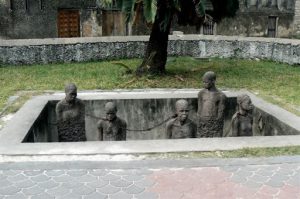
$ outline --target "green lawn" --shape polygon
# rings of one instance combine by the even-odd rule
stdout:
[[[77,84],[79,90],[98,89],[163,88],[201,88],[201,78],[204,73],[209,70],[216,72],[217,76],[217,86],[222,89],[246,89],[255,93],[269,101],[277,104],[288,110],[300,115],[300,67],[268,61],[239,60],[235,59],[221,59],[201,60],[188,57],[184,57],[176,58],[172,57],[168,59],[167,68],[167,74],[162,76],[150,76],[138,78],[132,74],[126,74],[126,68],[115,63],[117,62],[124,64],[133,70],[142,61],[139,59],[135,59],[116,61],[110,61],[83,63],[61,64],[22,66],[0,66],[0,112],[5,107],[9,96],[17,94],[23,96],[6,111],[9,112],[14,112],[29,98],[34,94],[39,94],[48,90],[63,90],[66,83],[73,82]],[[204,153],[172,154],[165,154],[166,156],[183,158],[181,157],[237,157],[264,156],[300,154],[300,146],[294,147],[269,148],[259,149],[245,149],[233,151],[210,152]]]
[[[190,57],[184,57],[176,58],[172,57],[168,59],[167,67],[168,75],[160,76],[151,76],[138,78],[131,74],[126,74],[126,68],[114,63],[119,61],[133,69],[142,61],[139,59],[135,59],[116,61],[110,61],[83,63],[59,64],[24,66],[4,66],[0,67],[0,110],[2,110],[6,103],[9,96],[13,95],[19,91],[34,91],[39,93],[48,90],[63,90],[65,83],[72,82],[77,84],[79,90],[94,89],[146,88],[201,88],[201,77],[207,70],[214,70],[217,74],[217,87],[225,89],[247,89],[258,94],[267,100],[277,104],[299,115],[300,99],[300,67],[277,63],[269,61],[262,61],[227,59],[218,59],[204,60],[194,59]]]

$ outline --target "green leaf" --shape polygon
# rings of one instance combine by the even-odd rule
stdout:
[[[153,23],[155,19],[157,8],[157,1],[155,0],[143,0],[143,6],[144,12],[144,16],[147,22],[151,22]]]

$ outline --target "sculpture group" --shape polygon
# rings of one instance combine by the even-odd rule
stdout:
[[[170,119],[166,125],[166,133],[168,139],[196,138],[209,137],[223,137],[224,113],[226,102],[226,97],[224,93],[216,88],[215,84],[216,80],[216,76],[214,72],[210,71],[204,74],[202,78],[203,88],[198,94],[198,100],[197,121],[196,123],[188,118],[189,112],[189,104],[187,100],[183,99],[176,101],[175,106],[176,113],[174,118]],[[56,113],[58,124],[58,136],[60,142],[81,141],[86,141],[85,126],[85,110],[84,103],[79,99],[77,99],[77,87],[73,84],[68,84],[65,88],[65,98],[59,102],[56,107]],[[127,123],[122,119],[117,116],[117,105],[113,102],[107,102],[104,108],[106,117],[99,120],[97,124],[98,133],[97,137],[99,141],[117,141],[126,140]],[[237,103],[238,107],[237,112],[232,116],[231,127],[232,136],[252,136],[253,117],[251,111],[253,108],[250,97],[245,94],[237,96]]]

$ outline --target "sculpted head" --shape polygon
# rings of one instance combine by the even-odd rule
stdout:
[[[238,95],[237,98],[237,102],[240,110],[245,111],[249,111],[253,109],[253,106],[251,100],[249,96],[245,94],[240,94],[242,95]]]
[[[75,84],[74,83],[70,83],[66,85],[65,88],[65,92],[66,96],[65,98],[68,103],[72,103],[76,101],[75,100],[77,96],[77,88]]]
[[[115,103],[113,102],[107,102],[105,105],[106,118],[108,121],[112,121],[116,118],[117,108]]]
[[[188,104],[188,102],[186,100],[182,99],[179,100],[175,102],[177,103],[175,105],[177,117],[178,117],[180,122],[183,122],[187,120],[189,111]]]
[[[209,71],[205,73],[202,78],[203,83],[203,87],[207,89],[209,89],[215,86],[216,76],[216,75],[213,71]]]

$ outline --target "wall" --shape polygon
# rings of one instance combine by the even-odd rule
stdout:
[[[160,98],[155,99],[118,99],[114,100],[118,108],[117,116],[127,121],[127,128],[135,131],[127,131],[127,140],[142,140],[163,139],[167,139],[166,130],[166,122],[149,131],[138,131],[141,129],[146,129],[157,125],[164,121],[175,113],[175,103],[179,98]],[[30,131],[25,139],[25,142],[53,142],[57,141],[57,133],[55,108],[57,101],[49,101],[47,105],[43,110],[35,122]],[[253,132],[255,136],[295,135],[299,134],[300,132],[282,122],[275,117],[267,113],[267,111],[255,107],[253,111]],[[106,118],[104,110],[105,103],[112,100],[84,100],[86,109],[85,126],[88,141],[96,141],[98,136],[97,131],[97,123],[99,119],[94,117]],[[225,116],[223,132],[223,137],[231,136],[231,119],[236,110],[236,97],[227,97],[226,103]],[[197,124],[197,98],[186,98],[189,103],[189,118]]]
[[[98,12],[95,8],[95,0],[83,1],[85,0],[66,0],[62,1],[56,0],[48,1],[50,0],[28,0],[28,9],[26,9],[25,0],[13,0],[13,9],[10,8],[10,0],[0,0],[0,26],[5,28],[0,28],[0,35],[4,38],[24,39],[39,38],[53,38],[58,37],[57,32],[57,17],[58,9],[78,9],[80,12],[81,36],[101,36],[101,19]]]
[[[67,63],[74,62],[92,61],[107,60],[129,58],[137,58],[143,56],[149,37],[145,36],[128,36],[126,37],[109,37],[87,38],[52,39],[32,40],[1,40],[0,47],[0,65],[8,65],[37,64],[58,63],[63,62]],[[169,56],[190,56],[202,58],[213,57],[229,58],[232,57],[249,59],[250,58],[266,59],[291,64],[300,64],[300,40],[267,38],[216,36],[183,35],[177,36],[170,36],[169,41],[168,52]]]

